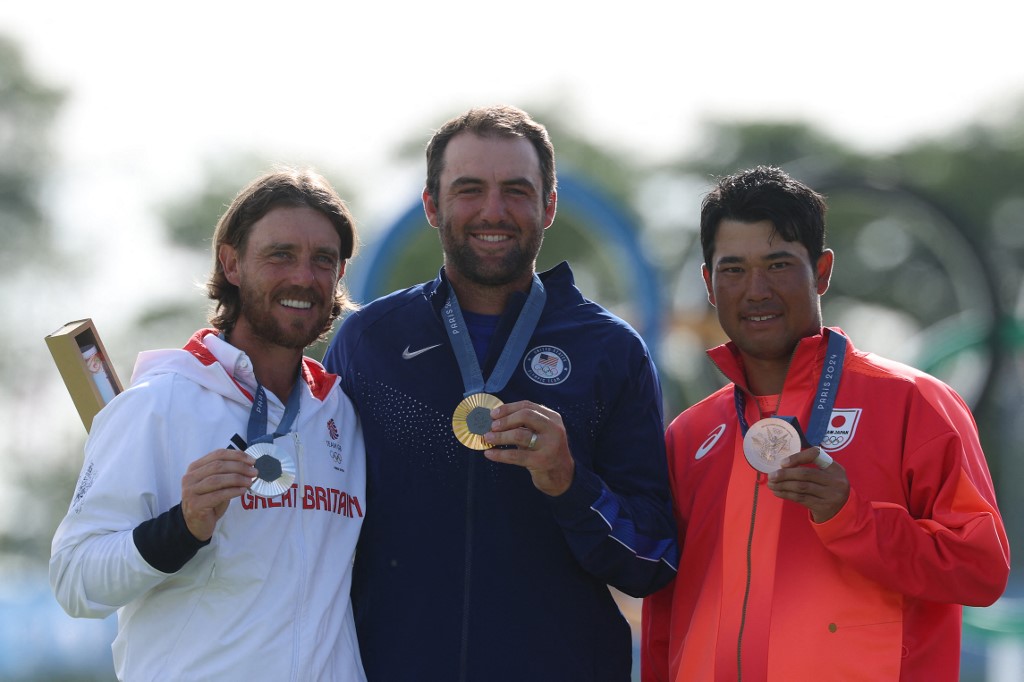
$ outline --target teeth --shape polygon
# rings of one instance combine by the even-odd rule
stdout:
[[[775,317],[776,316],[767,315],[763,316],[752,316],[748,317],[749,320],[754,321],[766,321]]]
[[[496,242],[503,241],[509,239],[509,237],[505,235],[474,235],[479,239],[489,242]]]
[[[312,304],[308,301],[304,301],[292,299],[284,299],[280,301],[280,304],[286,307],[302,309],[306,309],[310,308]]]

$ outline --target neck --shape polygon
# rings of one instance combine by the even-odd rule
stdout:
[[[529,272],[524,279],[502,285],[482,285],[448,273],[448,280],[458,299],[459,306],[462,310],[485,315],[502,315],[511,296],[516,292],[529,293],[532,281],[533,273]]]
[[[788,361],[784,363],[773,361],[766,361],[746,356],[744,360],[744,369],[749,390],[754,395],[763,396],[781,394],[783,389],[789,365]]]
[[[253,364],[253,370],[257,381],[279,398],[282,402],[286,401],[295,383],[302,357],[302,351],[271,344],[251,336],[237,327],[231,332],[230,341],[232,345],[246,353]]]

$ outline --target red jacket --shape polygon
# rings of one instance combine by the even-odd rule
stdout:
[[[850,343],[823,448],[845,468],[850,484],[850,498],[837,515],[823,524],[814,523],[805,507],[776,498],[744,457],[732,383],[680,414],[665,435],[682,553],[676,581],[644,601],[642,671],[643,682],[691,680],[958,680],[962,605],[989,606],[1003,593],[1009,574],[1009,546],[973,417],[959,396],[939,380],[901,364],[855,350]],[[802,339],[792,359],[777,414],[797,416],[805,432],[825,352],[824,335]],[[746,420],[758,421],[757,401],[748,393],[738,349],[727,343],[708,352],[723,374],[746,392]]]

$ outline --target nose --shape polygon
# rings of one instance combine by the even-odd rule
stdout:
[[[316,279],[316,275],[317,271],[316,266],[311,259],[305,259],[299,258],[291,269],[289,278],[292,284],[299,286],[308,287],[312,286]]]
[[[753,268],[750,273],[747,291],[748,300],[757,301],[764,300],[771,297],[771,289],[768,274],[763,268]]]
[[[480,213],[480,219],[486,222],[493,223],[498,223],[504,221],[507,217],[507,210],[505,198],[500,188],[496,188],[486,191]]]

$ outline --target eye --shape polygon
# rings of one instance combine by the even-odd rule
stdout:
[[[326,269],[333,269],[337,267],[338,261],[336,257],[326,254],[322,254],[314,257],[314,262],[319,266]]]

